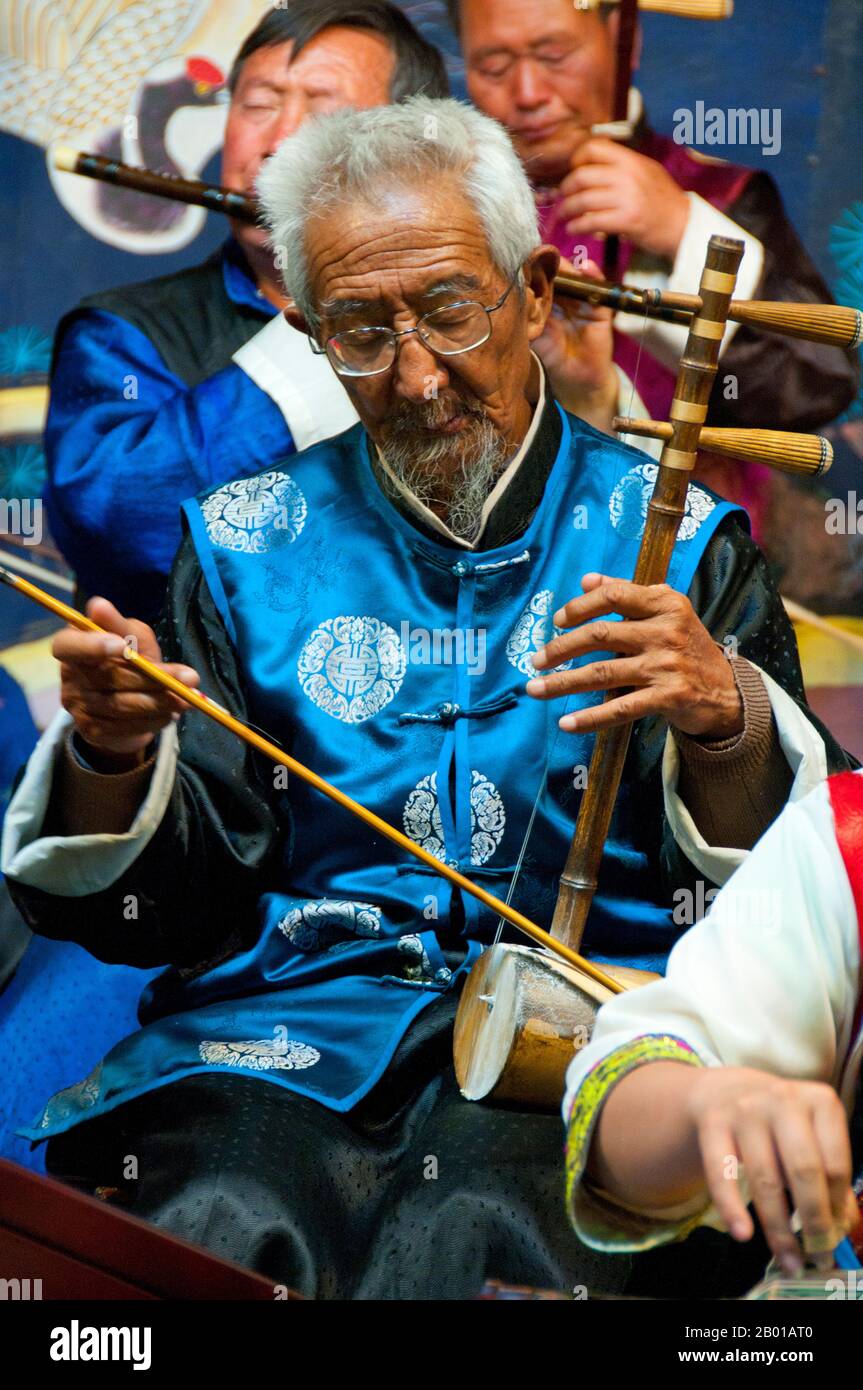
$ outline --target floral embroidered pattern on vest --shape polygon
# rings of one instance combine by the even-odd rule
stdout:
[[[530,677],[537,674],[530,657],[563,631],[550,621],[556,608],[554,592],[547,588],[534,594],[520,616],[507,642],[506,655],[510,663],[524,675]]]
[[[657,463],[650,462],[631,468],[616,484],[610,498],[609,513],[612,524],[619,533],[629,539],[639,539],[643,533],[650,498],[658,471]],[[691,483],[688,490],[685,513],[678,532],[678,541],[690,540],[717,505],[716,500],[696,484]]]
[[[206,1040],[199,1043],[199,1053],[201,1060],[212,1065],[223,1065],[239,1067],[256,1071],[305,1069],[314,1065],[320,1060],[321,1052],[307,1044],[292,1040],[263,1040],[231,1041]]]
[[[260,554],[294,542],[303,530],[307,515],[307,504],[302,491],[287,472],[273,471],[250,478],[235,480],[214,492],[203,501],[201,508],[208,537],[214,546],[234,551]]]
[[[504,802],[496,786],[482,773],[474,769],[471,773],[470,806],[471,828],[471,863],[475,866],[482,865],[493,855],[503,836],[506,822]],[[433,773],[421,779],[409,796],[404,808],[403,821],[406,834],[437,858],[445,862],[448,858],[441,818],[437,790],[437,774]]]
[[[347,937],[377,937],[381,932],[381,909],[371,903],[325,899],[318,902],[308,902],[289,911],[277,923],[278,928],[299,950],[310,951],[324,950]]]
[[[383,621],[369,616],[341,616],[325,621],[315,629],[302,648],[298,663],[298,674],[302,688],[313,704],[332,717],[349,724],[359,724],[371,718],[386,707],[401,687],[406,667],[406,654],[395,630]]]

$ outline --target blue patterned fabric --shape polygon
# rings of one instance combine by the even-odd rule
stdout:
[[[155,972],[105,966],[76,945],[33,937],[0,997],[0,1024],[4,1061],[0,1089],[0,1155],[41,1171],[45,1166],[41,1147],[31,1154],[29,1144],[15,1133],[16,1127],[31,1120],[38,1099],[81,1078],[115,1041],[136,1027],[136,1007],[143,986]],[[0,666],[0,826],[13,780],[34,747],[38,735],[23,693],[7,672]],[[1,918],[7,930],[19,922],[17,911],[8,903]]]
[[[129,615],[153,617],[161,603],[161,590],[180,537],[180,504],[184,498],[292,450],[291,435],[277,406],[233,363],[191,389],[169,370],[144,333],[114,313],[90,309],[74,316],[55,364],[46,437],[50,468],[46,499],[55,538],[86,591],[106,591]],[[103,964],[73,944],[34,938],[0,998],[0,1031],[8,1063],[0,1083],[0,1154],[37,1169],[44,1167],[41,1147],[31,1155],[28,1144],[14,1133],[46,1095],[77,1082],[118,1041],[137,1027],[136,1010],[143,985],[156,972]],[[0,725],[0,800],[37,739],[32,722],[19,717],[23,696],[0,668]],[[259,296],[231,242],[222,251],[222,280],[230,301],[254,309],[263,326],[277,311]],[[239,458],[236,440],[245,441]]]
[[[19,769],[29,756],[37,740],[38,734],[24,692],[5,668],[0,667],[0,835],[14,780]],[[16,909],[0,873],[0,992],[11,977],[29,943],[30,933]],[[2,1110],[2,1082],[0,1082],[0,1110]],[[2,1003],[0,1003],[0,1021],[2,1021]]]
[[[3,1042],[4,1066],[0,1092],[0,1155],[37,1171],[44,1171],[44,1148],[40,1146],[31,1152],[29,1143],[15,1131],[30,1122],[43,1096],[76,1083],[115,1043],[137,1028],[137,1007],[143,986],[156,972],[104,964],[76,945],[34,936],[9,985],[0,997],[0,1036]]]
[[[588,570],[632,574],[655,464],[564,414],[562,441],[541,502],[523,537],[497,549],[472,554],[425,538],[390,504],[375,479],[362,426],[296,456],[283,467],[217,489],[184,508],[204,574],[234,644],[255,723],[329,780],[430,850],[504,898],[548,760],[549,774],[514,903],[547,926],[577,807],[572,767],[589,763],[591,738],[552,733],[561,710],[525,696],[530,654],[553,635],[551,616]],[[162,1084],[202,1071],[252,1072],[343,1112],[356,1104],[382,1074],[413,1017],[452,983],[439,941],[467,940],[472,959],[495,930],[495,916],[381,837],[362,833],[350,815],[293,778],[288,788],[273,784],[296,828],[292,850],[262,886],[256,944],[191,979],[169,969],[146,988],[140,1011],[143,1028],[119,1046],[79,1085],[53,1099],[31,1134],[47,1136]],[[639,965],[665,955],[678,931],[663,904],[624,785],[585,944],[592,955]],[[733,507],[694,485],[668,576],[675,588],[687,590],[709,537]],[[571,709],[596,699],[572,697]]]

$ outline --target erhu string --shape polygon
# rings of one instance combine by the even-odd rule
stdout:
[[[546,754],[542,773],[520,848],[517,860],[504,901],[507,906],[511,904],[539,807],[546,786],[551,759],[560,729],[558,724],[555,730],[554,737],[549,741],[549,722],[552,706],[550,701],[545,708],[546,734],[545,740]],[[492,945],[499,944],[504,929],[505,919],[499,915]]]

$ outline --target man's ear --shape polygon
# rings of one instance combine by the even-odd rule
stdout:
[[[528,319],[528,337],[531,342],[541,335],[552,308],[554,279],[560,263],[560,253],[553,245],[545,244],[533,251],[524,264],[525,296]]]
[[[298,309],[295,304],[291,303],[283,311],[283,315],[287,322],[294,328],[308,336],[313,336],[304,316]]]

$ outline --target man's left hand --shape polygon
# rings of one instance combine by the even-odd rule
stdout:
[[[623,689],[621,696],[561,718],[560,727],[566,731],[591,732],[651,716],[662,716],[671,726],[691,736],[715,740],[737,736],[744,728],[743,708],[729,662],[697,616],[689,599],[666,584],[647,586],[594,573],[583,576],[584,596],[571,600],[553,616],[556,627],[578,629],[559,635],[532,658],[537,671],[550,673],[530,680],[526,691],[539,700],[559,698],[569,695]],[[550,669],[595,650],[619,653],[616,659],[606,659],[563,672]],[[619,614],[623,621],[603,621],[611,613]]]
[[[613,362],[612,310],[561,296],[555,302],[543,332],[533,345],[545,367],[554,396],[564,408],[604,432],[611,435],[613,418],[617,412],[619,381]],[[602,282],[602,275],[598,266],[588,261],[578,268],[562,258],[558,272]]]
[[[592,137],[581,144],[574,154],[571,169],[560,185],[563,201],[560,217],[571,235],[595,236],[599,234],[623,236],[646,251],[674,262],[688,221],[689,201],[685,193],[660,163],[606,137]]]

